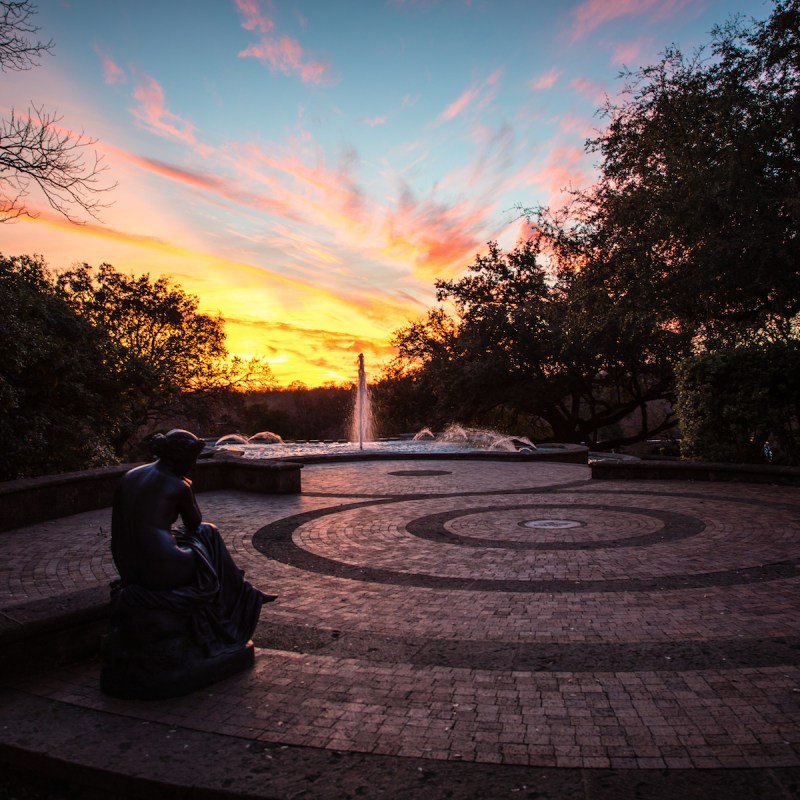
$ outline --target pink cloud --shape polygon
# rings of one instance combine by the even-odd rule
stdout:
[[[440,120],[448,121],[458,116],[475,103],[480,96],[484,95],[478,107],[484,108],[493,99],[496,87],[503,73],[503,69],[497,68],[482,83],[469,87],[457,99],[447,106],[440,116]]]
[[[560,205],[563,200],[563,191],[570,189],[583,188],[591,183],[594,177],[590,169],[585,151],[581,148],[560,146],[552,149],[548,154],[543,164],[531,177],[532,182],[542,187],[550,198],[548,202],[553,205]]]
[[[543,90],[552,88],[562,73],[559,69],[553,68],[545,73],[531,80],[530,87],[535,90]]]
[[[276,148],[267,150],[252,144],[239,153],[234,160],[240,170],[244,170],[251,179],[268,182],[274,195],[281,196],[286,204],[308,214],[321,221],[327,221],[335,228],[341,225],[350,225],[361,216],[363,205],[362,193],[350,172],[357,159],[353,153],[345,157],[338,168],[330,168],[320,159],[313,165],[306,164],[297,154],[290,152],[281,152]]]
[[[193,125],[168,109],[165,104],[165,97],[163,89],[159,83],[150,76],[142,73],[137,73],[138,80],[134,92],[134,97],[140,104],[131,111],[135,118],[140,124],[161,136],[180,140],[192,145],[197,144]]]
[[[484,124],[474,124],[470,132],[470,137],[475,144],[477,149],[472,158],[462,165],[453,169],[437,183],[437,187],[445,190],[455,196],[478,196],[490,198],[498,197],[514,185],[518,175],[509,169],[521,146],[512,127],[507,124],[502,124],[495,129]]]
[[[584,78],[576,78],[570,81],[569,86],[592,101],[597,106],[604,104],[607,95],[607,91],[605,87],[590,81]]]
[[[250,208],[262,210],[277,214],[290,219],[299,218],[286,203],[267,194],[249,191],[236,182],[222,176],[178,167],[159,160],[143,157],[130,152],[107,146],[103,149],[118,160],[124,160],[148,172],[164,179]]]
[[[127,78],[125,71],[120,67],[116,63],[110,55],[98,46],[96,46],[95,51],[100,58],[103,69],[104,83],[111,85],[125,82]]]
[[[269,33],[274,27],[274,22],[262,12],[259,0],[235,0],[235,4],[242,18],[242,26],[245,30],[249,30],[264,34]]]
[[[287,74],[298,74],[303,82],[320,85],[332,83],[330,72],[330,65],[309,56],[297,40],[287,35],[275,36],[266,36],[275,29],[274,21],[262,11],[260,0],[235,0],[236,5],[242,19],[242,28],[261,34],[261,39],[238,53],[241,58],[254,57],[266,64],[272,71]],[[305,29],[307,25],[305,17],[295,12],[301,28]]]
[[[257,43],[250,46],[239,53],[239,57],[254,57],[266,64],[271,70],[287,74],[298,73],[304,83],[323,84],[332,82],[329,74],[331,66],[321,61],[310,60],[301,45],[294,38],[284,35],[277,38],[264,37]]]
[[[693,0],[585,0],[573,12],[575,24],[571,33],[572,41],[577,41],[593,30],[620,17],[638,15],[648,12],[654,12],[657,19],[665,19],[690,4]]]
[[[597,133],[596,127],[590,118],[583,116],[569,114],[565,114],[559,120],[559,130],[564,134],[569,134],[573,140],[577,139],[584,140],[591,137]]]
[[[472,87],[464,92],[461,96],[447,107],[442,113],[441,117],[445,120],[450,120],[462,113],[464,109],[468,107],[478,95],[479,91],[479,87]]]
[[[417,201],[409,191],[405,191],[395,211],[387,213],[382,232],[387,254],[411,264],[416,277],[426,280],[448,276],[456,269],[465,265],[475,251],[483,242],[483,229],[487,209],[477,204],[473,205],[463,202],[450,205],[436,202],[432,199]]]
[[[612,55],[611,62],[617,65],[624,65],[631,66],[640,62],[642,53],[652,45],[652,37],[645,37],[637,40],[617,45]]]
[[[370,127],[375,127],[381,125],[386,124],[388,118],[381,116],[377,117],[367,118],[362,118],[363,123]]]

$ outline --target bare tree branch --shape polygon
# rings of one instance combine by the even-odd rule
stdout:
[[[102,179],[106,169],[101,155],[91,147],[97,142],[83,133],[77,134],[60,126],[61,118],[35,106],[22,116],[12,109],[10,119],[0,119],[0,223],[12,220],[24,215],[37,216],[28,207],[26,202],[32,190],[39,190],[51,208],[72,222],[81,223],[81,211],[97,220],[99,210],[108,206],[101,201],[100,195],[115,187]],[[37,7],[28,0],[0,0],[0,71],[29,69],[38,65],[38,56],[53,49],[53,42],[34,41],[29,37],[40,29],[30,21]]]
[[[100,194],[114,188],[103,182],[102,177],[107,168],[103,163],[102,156],[95,151],[87,158],[87,152],[96,142],[82,133],[76,134],[60,127],[60,118],[35,107],[25,116],[19,116],[12,110],[10,119],[0,120],[0,217],[4,221],[26,214],[31,215],[26,206],[25,200],[34,186],[40,190],[52,208],[74,223],[81,221],[72,209],[79,208],[96,219],[97,212],[108,205],[101,202]]]
[[[26,70],[38,65],[38,57],[44,52],[50,52],[55,44],[52,40],[46,43],[29,39],[27,34],[36,34],[40,29],[31,23],[30,19],[36,12],[36,7],[28,0],[0,0],[0,70]]]

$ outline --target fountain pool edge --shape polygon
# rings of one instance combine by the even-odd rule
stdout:
[[[241,453],[219,450],[213,453],[216,460],[269,464],[291,462],[305,464],[335,463],[359,461],[419,460],[470,460],[507,461],[532,463],[541,462],[555,462],[587,465],[589,460],[589,448],[575,444],[549,444],[531,452],[494,451],[457,449],[438,451],[426,451],[416,449],[409,451],[388,448],[382,449],[380,443],[370,443],[378,446],[365,450],[330,452],[311,452],[289,452],[281,455],[245,456]]]

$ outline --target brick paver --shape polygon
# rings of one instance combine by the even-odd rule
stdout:
[[[237,492],[213,492],[198,497],[206,519],[215,522],[251,581],[280,599],[265,608],[255,638],[259,655],[254,669],[190,696],[150,705],[106,698],[98,690],[98,664],[86,663],[16,682],[15,688],[43,698],[140,720],[265,742],[396,756],[547,767],[620,768],[796,767],[800,765],[800,500],[796,488],[689,482],[591,482],[588,467],[561,464],[418,460],[305,466],[301,496],[260,496]],[[105,583],[115,576],[109,553],[109,511],[104,509],[0,534],[0,612],[19,603]]]

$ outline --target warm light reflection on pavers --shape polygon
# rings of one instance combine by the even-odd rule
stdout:
[[[405,461],[306,466],[301,497],[217,492],[199,496],[206,518],[217,523],[248,578],[280,599],[266,608],[255,638],[259,647],[256,668],[204,691],[154,705],[107,699],[97,691],[97,665],[82,665],[17,684],[32,693],[137,718],[259,740],[380,754],[561,767],[755,767],[800,765],[800,498],[795,488],[679,482],[591,482],[588,468],[569,465],[466,461]],[[85,514],[1,535],[6,563],[0,569],[0,606],[105,582],[114,575],[101,527],[108,525],[108,511]],[[526,520],[570,520],[579,524],[563,529],[526,527]]]

